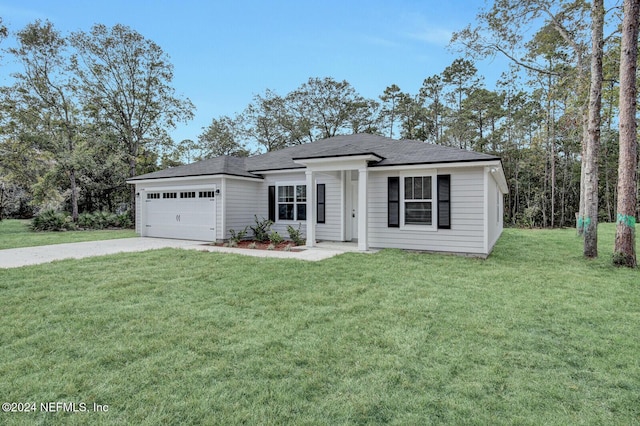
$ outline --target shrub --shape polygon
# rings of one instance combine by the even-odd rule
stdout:
[[[294,228],[290,225],[287,226],[287,232],[288,230],[290,240],[297,246],[304,245],[307,241],[302,237],[301,232],[301,225],[300,223],[297,229]]]
[[[260,242],[265,242],[269,241],[269,234],[272,224],[273,226],[273,221],[263,218],[262,221],[258,220],[257,215],[254,215],[256,225],[250,227],[254,235],[254,239]]]
[[[79,214],[78,218],[77,225],[82,228],[86,228],[90,229],[94,228],[95,220],[93,214],[85,212],[86,213],[83,213]]]
[[[127,212],[119,214],[111,213],[104,211],[98,211],[91,213],[86,212],[79,215],[77,224],[80,228],[89,229],[122,228],[132,228],[132,222]]]
[[[115,213],[111,213],[106,211],[98,211],[93,214],[94,220],[94,229],[103,229],[111,227],[116,227],[118,222],[118,217]]]
[[[273,250],[275,249],[275,245],[272,243],[267,246],[267,250]]]
[[[255,242],[251,242],[247,247],[250,249],[256,249],[257,245]]]
[[[233,229],[230,229],[229,232],[231,236],[229,239],[230,242],[234,242],[236,246],[240,241],[244,239],[248,231],[248,227],[245,227],[244,230],[237,232]]]
[[[283,237],[277,232],[274,232],[269,235],[269,241],[270,241],[272,245],[276,246],[284,241]]]
[[[31,229],[35,231],[64,231],[76,229],[76,227],[71,218],[71,217],[61,212],[57,212],[54,210],[44,210],[34,217],[31,223]]]
[[[131,217],[128,212],[128,211],[123,212],[125,213],[117,214],[116,219],[116,227],[125,228],[130,228],[134,227],[132,222]]]

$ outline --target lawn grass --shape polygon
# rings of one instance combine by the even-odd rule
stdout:
[[[66,243],[103,240],[136,237],[134,230],[102,230],[80,231],[50,232],[34,232],[29,229],[30,220],[23,220],[7,219],[0,221],[0,250],[4,249]]]
[[[610,267],[614,226],[602,225],[600,233],[601,258],[589,262],[581,257],[581,241],[572,230],[507,230],[488,260],[387,250],[371,255],[350,253],[316,263],[168,249],[75,260],[0,271],[0,296],[3,312],[0,321],[0,400],[26,402],[66,402],[108,404],[107,413],[0,413],[2,424],[383,424],[636,424],[640,423],[640,271]]]

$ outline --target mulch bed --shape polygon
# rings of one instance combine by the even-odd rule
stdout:
[[[268,250],[270,243],[265,243],[247,240],[244,240],[239,242],[235,248],[249,249],[256,250]],[[287,247],[290,246],[290,251],[300,251],[305,250],[305,246],[295,246],[290,242],[286,241],[277,245],[273,250],[278,251],[287,251]],[[216,243],[215,246],[225,246],[225,243]],[[255,244],[255,247],[252,245]]]

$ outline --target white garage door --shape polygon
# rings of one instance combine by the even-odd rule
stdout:
[[[197,189],[181,188],[183,189],[156,191],[148,191],[146,195],[146,221],[145,225],[147,237],[156,237],[186,239],[206,241],[213,241],[217,238],[215,233],[216,213],[215,189]]]

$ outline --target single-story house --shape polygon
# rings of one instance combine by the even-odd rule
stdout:
[[[272,229],[287,238],[287,225],[300,226],[309,247],[319,241],[357,241],[359,250],[365,251],[371,248],[395,248],[488,256],[503,230],[503,197],[508,191],[500,157],[416,141],[392,139],[372,134],[355,134],[338,136],[246,158],[222,156],[135,177],[127,182],[136,185],[136,231],[142,236],[218,241],[229,239],[231,230],[239,231],[254,223],[254,217],[272,219]]]

